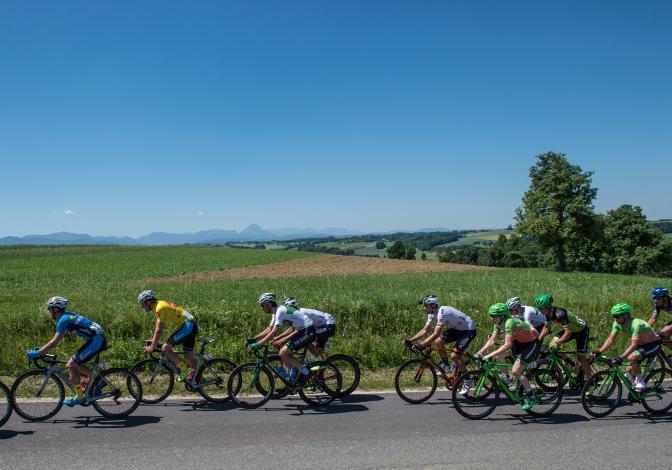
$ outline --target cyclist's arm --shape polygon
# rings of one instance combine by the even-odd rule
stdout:
[[[616,332],[612,332],[607,338],[603,344],[598,350],[597,352],[600,354],[604,353],[605,351],[611,347],[616,336]]]
[[[50,341],[41,348],[38,351],[39,354],[43,354],[49,350],[53,349],[63,338],[65,336],[62,334],[56,333]]]
[[[511,349],[513,344],[513,335],[508,333],[505,337],[503,345],[493,352],[485,356],[484,359],[488,360],[493,357],[495,357]]]
[[[280,335],[275,338],[272,343],[277,346],[281,345],[285,343],[295,336],[298,331],[292,327],[290,327]]]
[[[563,335],[559,338],[557,339],[556,343],[558,344],[562,344],[567,341],[571,337],[572,333],[570,329],[567,326],[564,330]]]
[[[543,343],[543,339],[550,333],[550,328],[549,324],[550,322],[547,318],[546,322],[543,327],[539,337],[539,341]]]
[[[259,346],[262,346],[274,338],[277,332],[278,328],[277,326],[273,326],[269,332],[267,333],[265,337],[261,338],[258,342]]]
[[[659,314],[658,313],[654,311],[651,317],[647,322],[649,326],[653,327],[657,321],[658,319]]]
[[[426,346],[430,344],[438,337],[439,337],[443,325],[437,325],[435,328],[434,332],[427,338],[423,341],[420,343],[424,346]]]
[[[477,357],[481,355],[496,343],[497,339],[497,334],[493,333],[482,348],[476,353]]]
[[[426,324],[418,333],[411,338],[409,339],[413,342],[423,337],[427,334],[428,330],[428,326]]]
[[[268,327],[258,334],[253,337],[255,341],[257,341],[264,337],[270,332],[271,328],[269,325]]]
[[[631,340],[631,344],[630,345],[619,357],[620,357],[624,360],[626,360],[630,354],[631,354],[636,350],[639,345],[639,337],[637,336],[633,336]]]
[[[155,328],[151,343],[148,347],[148,349],[150,348],[153,350],[158,342],[161,336],[164,327],[162,322],[157,322]]]

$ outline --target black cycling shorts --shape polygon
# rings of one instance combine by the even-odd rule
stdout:
[[[637,362],[638,363],[647,358],[652,357],[657,355],[660,349],[661,343],[660,341],[655,341],[653,342],[636,348],[636,352],[638,353],[640,357]]]
[[[329,338],[335,335],[336,331],[336,324],[326,324],[315,328],[316,345],[323,350],[326,343]]]
[[[315,339],[315,329],[313,326],[309,326],[309,327],[299,331],[287,344],[288,349],[293,352],[305,346]]]
[[[587,325],[583,330],[578,332],[572,333],[567,342],[572,340],[576,341],[576,351],[579,353],[585,353],[588,351],[589,329]],[[558,338],[562,337],[564,334],[564,330],[557,333],[555,337]]]
[[[529,342],[523,343],[514,340],[511,350],[512,355],[515,357],[515,360],[521,360],[524,364],[528,364],[535,359],[541,347],[541,343],[537,340]]]
[[[167,342],[173,346],[176,346],[182,344],[184,352],[193,352],[195,345],[195,341],[198,331],[198,327],[196,321],[192,320],[186,322],[168,338]]]
[[[452,351],[459,353],[466,351],[469,345],[476,336],[476,330],[463,330],[449,329],[444,331],[441,337],[446,343],[455,343]]]
[[[81,365],[85,364],[93,357],[106,349],[107,349],[106,340],[103,335],[94,335],[87,340],[72,357],[75,363]]]

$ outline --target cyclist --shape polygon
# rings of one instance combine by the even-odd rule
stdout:
[[[654,301],[654,306],[651,318],[648,321],[649,326],[653,327],[657,321],[660,313],[662,310],[672,315],[672,303],[668,289],[663,287],[658,287],[652,290],[651,295]],[[672,334],[672,321],[669,321],[662,329],[660,333],[661,337],[665,339]]]
[[[156,319],[155,329],[150,344],[146,346],[145,352],[150,353],[155,350],[157,344],[163,332],[165,323],[178,328],[170,335],[166,343],[162,345],[161,350],[167,359],[176,365],[179,375],[177,381],[192,380],[196,367],[196,362],[193,355],[196,337],[198,333],[198,325],[193,315],[183,308],[171,302],[158,300],[152,290],[145,290],[138,295],[138,302],[146,312],[153,312]],[[184,362],[180,359],[178,355],[173,352],[174,346],[182,344],[184,355]]]
[[[617,335],[622,332],[631,337],[631,342],[629,347],[620,355],[612,361],[612,365],[619,365],[623,360],[627,360],[631,363],[627,370],[631,377],[635,377],[634,388],[637,392],[641,392],[646,388],[645,381],[642,375],[640,365],[643,359],[657,355],[660,348],[660,340],[651,327],[647,322],[638,318],[632,318],[632,308],[627,304],[621,303],[613,306],[610,311],[613,321],[611,333],[604,343],[594,355],[600,354],[609,349]]]
[[[506,304],[509,309],[509,313],[515,318],[518,318],[531,325],[536,329],[538,333],[541,333],[547,318],[534,307],[530,306],[523,306],[520,297],[513,297],[507,300]]]
[[[294,298],[286,298],[281,304],[287,308],[291,307],[299,310],[303,314],[312,320],[315,331],[315,343],[309,344],[308,349],[310,353],[316,356],[321,355],[325,351],[327,343],[330,337],[334,336],[336,332],[336,321],[334,317],[328,313],[323,312],[315,309],[305,308],[298,307],[298,299]]]
[[[71,407],[85,404],[84,391],[86,387],[82,383],[82,376],[86,377],[87,382],[91,374],[91,370],[84,365],[93,357],[107,348],[103,330],[100,325],[78,314],[66,312],[69,302],[66,298],[60,296],[50,297],[47,303],[47,310],[52,321],[56,321],[55,334],[51,340],[43,346],[35,348],[27,353],[29,359],[36,359],[55,347],[63,339],[66,332],[70,331],[85,339],[85,342],[66,364],[69,379],[76,393],[74,397],[64,400],[65,405]]]
[[[463,355],[476,335],[476,324],[470,317],[452,306],[439,306],[439,301],[436,295],[425,295],[418,301],[427,315],[427,320],[423,328],[411,338],[403,342],[407,346],[425,336],[429,331],[430,326],[436,321],[436,325],[433,332],[424,340],[415,344],[416,349],[422,350],[434,342],[441,358],[440,366],[447,372],[451,372],[445,348],[445,343],[455,343],[450,355],[458,371],[466,373],[466,366],[463,359]]]
[[[281,348],[279,354],[284,366],[288,370],[295,366],[300,372],[296,384],[300,386],[306,383],[311,374],[308,368],[293,356],[294,352],[313,341],[315,337],[315,329],[310,318],[293,307],[278,306],[275,293],[270,292],[261,294],[258,300],[259,305],[264,312],[272,314],[273,322],[265,335],[248,346],[250,350],[255,351],[259,349],[268,342]],[[278,329],[282,324],[289,324],[290,328],[276,339]]]
[[[540,343],[551,331],[551,321],[559,322],[563,326],[563,331],[558,333],[549,343],[549,349],[554,350],[559,348],[561,344],[574,340],[576,344],[577,360],[584,371],[584,376],[587,381],[592,375],[592,373],[589,362],[586,356],[588,350],[589,332],[589,328],[585,321],[577,315],[563,308],[553,306],[553,297],[548,294],[543,294],[535,298],[535,306],[540,312],[544,314],[547,320],[539,336]]]
[[[503,303],[496,303],[489,307],[488,312],[494,325],[493,333],[483,347],[474,355],[488,361],[494,357],[500,357],[510,350],[515,358],[512,373],[520,382],[524,388],[526,396],[521,406],[524,411],[533,408],[536,403],[536,398],[529,382],[524,373],[529,363],[534,360],[540,349],[539,333],[535,330],[533,326],[517,318],[510,316],[508,306]],[[504,343],[496,350],[484,356],[483,353],[489,349],[496,343],[499,331],[504,331]]]

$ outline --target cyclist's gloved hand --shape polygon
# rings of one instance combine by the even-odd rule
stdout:
[[[624,360],[620,357],[618,357],[611,360],[610,363],[612,366],[616,366],[620,365],[623,361]]]
[[[252,351],[256,351],[260,349],[261,345],[257,342],[255,342],[249,345],[249,349]]]
[[[253,337],[248,337],[245,342],[247,346],[248,346],[254,343],[255,342],[255,338]]]
[[[33,360],[41,356],[37,349],[35,349],[27,352],[27,355],[30,360]]]
[[[405,339],[403,343],[405,347],[410,349],[413,345],[412,341],[409,339]]]
[[[549,350],[554,351],[558,349],[560,345],[558,341],[554,339],[549,344]]]

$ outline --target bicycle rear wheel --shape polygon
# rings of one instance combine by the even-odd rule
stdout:
[[[437,385],[437,375],[432,365],[423,359],[411,359],[402,364],[397,370],[394,381],[395,389],[400,397],[405,401],[412,404],[419,404],[429,399],[435,392]]]
[[[581,402],[584,409],[591,416],[598,418],[604,417],[612,413],[617,406],[621,398],[622,392],[622,385],[619,378],[610,371],[606,370],[597,373],[587,381],[582,390]]]
[[[479,370],[465,372],[459,376],[452,390],[452,399],[453,405],[460,415],[471,420],[483,419],[493,412],[499,401],[499,390],[495,380],[491,375],[483,376],[484,372]]]
[[[229,376],[236,366],[235,364],[228,360],[220,358],[206,361],[205,365],[200,369],[195,379],[198,386],[197,390],[202,397],[211,402],[221,403],[230,400],[228,392],[227,385]]]
[[[354,392],[358,387],[361,377],[360,367],[357,361],[350,356],[343,354],[335,354],[328,357],[328,362],[332,363],[337,368],[341,375],[342,381],[342,389],[338,396],[340,397],[344,397]]]
[[[142,403],[147,404],[156,404],[166,399],[172,392],[175,380],[174,373],[168,365],[156,359],[147,359],[139,362],[132,366],[131,370],[141,382],[143,394]]]
[[[63,404],[64,396],[64,386],[61,380],[56,376],[52,375],[47,379],[47,370],[32,370],[26,372],[19,376],[12,386],[11,393],[15,410],[19,416],[30,421],[42,421],[51,418],[59,411]]]
[[[263,405],[270,399],[274,389],[274,379],[271,372],[264,366],[260,366],[258,362],[251,362],[239,366],[234,369],[229,376],[227,384],[230,397],[234,403],[242,407],[251,409],[259,407]]]
[[[330,403],[339,396],[341,390],[342,382],[341,374],[333,364],[323,361],[318,361],[309,364],[308,366],[311,372],[311,376],[306,383],[298,391],[301,398],[307,403],[312,406],[322,406]]]
[[[558,408],[561,403],[563,395],[562,377],[553,369],[542,370],[536,369],[528,372],[527,376],[534,393],[537,401],[533,408],[525,411],[532,416],[541,417],[552,414]]]
[[[650,372],[645,379],[645,382],[652,390],[647,390],[641,394],[642,398],[642,404],[646,410],[653,414],[660,414],[665,413],[672,408],[672,370],[664,368],[658,368]]]
[[[113,418],[119,418],[127,416],[137,409],[142,399],[142,388],[141,383],[135,374],[126,369],[120,368],[113,368],[102,371],[95,379],[89,390],[93,400],[92,404],[95,410],[104,417]]]
[[[0,427],[5,424],[10,417],[12,413],[13,409],[13,405],[11,395],[11,391],[4,383],[0,382]]]

